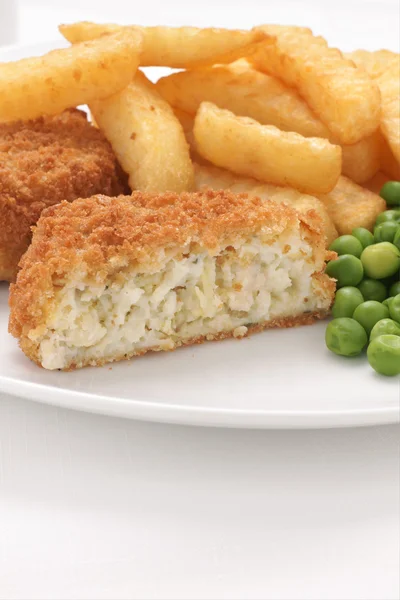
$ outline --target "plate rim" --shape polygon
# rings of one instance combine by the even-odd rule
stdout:
[[[391,407],[361,409],[317,411],[294,411],[290,410],[274,411],[235,409],[193,406],[170,403],[166,405],[138,398],[132,399],[102,395],[48,386],[40,383],[21,381],[0,374],[0,392],[44,404],[86,412],[153,422],[198,426],[206,426],[250,429],[310,429],[369,426],[400,423],[400,405]]]

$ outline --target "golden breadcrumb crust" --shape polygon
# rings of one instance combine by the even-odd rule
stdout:
[[[246,194],[235,195],[229,191],[208,191],[178,195],[174,193],[152,194],[136,192],[129,196],[114,198],[98,196],[69,203],[63,202],[44,211],[34,231],[32,243],[21,261],[16,283],[10,286],[10,311],[9,332],[20,340],[21,347],[28,356],[38,362],[37,345],[27,337],[30,331],[44,325],[56,291],[63,286],[72,273],[84,272],[83,280],[86,285],[104,283],[108,277],[115,277],[138,267],[156,265],[160,249],[182,247],[190,241],[192,251],[206,250],[213,254],[238,240],[256,234],[261,228],[273,236],[297,227],[299,222],[304,236],[313,248],[316,271],[322,271],[326,254],[318,216],[312,211],[306,215],[301,215],[286,205],[262,201],[256,197],[249,198]],[[333,298],[335,283],[322,273],[317,275],[321,287]],[[295,325],[312,319],[312,315],[303,315],[297,318],[285,320],[285,326]],[[280,326],[274,322],[256,327]]]
[[[80,197],[88,197],[98,193],[117,195],[126,191],[126,186],[123,182],[123,175],[110,146],[103,134],[89,123],[84,112],[73,109],[53,117],[44,117],[31,121],[0,124],[0,279],[11,280],[15,278],[18,262],[28,246],[31,238],[30,227],[36,223],[43,209],[64,200],[72,201]]]

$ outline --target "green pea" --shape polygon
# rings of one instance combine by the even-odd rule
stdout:
[[[369,230],[365,228],[360,227],[358,228],[353,229],[352,234],[352,235],[358,239],[363,247],[364,248],[374,243],[374,237],[373,235]]]
[[[372,367],[377,373],[388,376],[395,376],[400,374],[400,337],[396,335],[390,335],[386,334],[375,338],[368,346],[367,354],[369,362]]]
[[[400,275],[399,273],[396,273],[390,277],[384,278],[380,280],[385,286],[388,289],[395,283],[399,281]]]
[[[400,324],[391,319],[382,319],[376,323],[371,331],[370,336],[370,341],[381,335],[387,334],[400,336]]]
[[[400,220],[400,210],[387,210],[379,214],[375,222],[375,226],[376,226],[384,222],[390,221],[394,221],[399,222]]]
[[[386,299],[387,295],[387,291],[385,285],[380,281],[366,278],[361,281],[361,283],[357,286],[360,291],[365,301],[374,300],[378,302],[382,302]]]
[[[389,305],[389,307],[390,317],[394,320],[400,323],[400,294],[398,294],[394,297],[393,297]]]
[[[325,340],[327,348],[336,354],[344,356],[356,356],[360,354],[368,342],[367,334],[363,327],[356,321],[350,318],[338,318],[333,320],[327,325],[325,336]]]
[[[380,196],[386,201],[387,205],[394,206],[400,206],[400,181],[387,181],[383,186],[380,191]]]
[[[363,267],[360,259],[352,255],[346,254],[340,256],[335,260],[329,262],[326,267],[326,273],[337,280],[337,287],[340,288],[346,286],[357,286],[363,278]]]
[[[361,324],[368,334],[369,334],[376,323],[382,319],[389,318],[389,309],[381,303],[371,300],[372,301],[367,301],[359,305],[354,311],[353,318]]]
[[[388,242],[393,242],[395,235],[400,228],[400,224],[395,221],[387,221],[380,224],[375,227],[374,232],[374,239],[376,243],[387,241]]]
[[[400,228],[399,228],[395,235],[393,240],[393,244],[400,250]]]
[[[392,297],[397,295],[400,294],[400,281],[397,281],[390,286],[389,291],[389,297]]]
[[[390,302],[392,301],[393,297],[389,297],[387,298],[381,303],[389,309],[390,307]]]
[[[363,247],[361,243],[357,238],[352,235],[342,235],[333,241],[329,247],[329,249],[335,252],[339,255],[349,254],[357,257],[358,258],[360,257],[363,250]]]
[[[383,279],[393,275],[400,269],[400,250],[395,246],[389,242],[379,242],[381,243],[374,244],[364,249],[361,256],[361,260],[366,276],[373,279]]]
[[[364,301],[363,295],[358,288],[350,286],[346,286],[341,288],[336,292],[335,299],[332,309],[332,314],[334,318],[347,317],[352,317],[354,312],[355,308]]]

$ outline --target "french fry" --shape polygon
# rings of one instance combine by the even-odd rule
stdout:
[[[370,136],[352,145],[342,145],[342,173],[357,183],[362,184],[372,178],[379,170],[381,166],[381,149],[383,141],[381,132],[377,130]]]
[[[194,150],[195,145],[193,133],[194,117],[190,114],[176,107],[172,107],[175,115],[179,121],[181,125],[185,135],[187,141],[190,148]]]
[[[191,115],[173,106],[174,113],[181,125],[187,141],[192,157],[196,156],[196,162],[200,162],[205,161],[196,151],[195,141],[193,132],[194,122],[194,116]]]
[[[241,177],[225,170],[210,166],[201,166],[195,163],[195,189],[198,190],[208,188],[216,190],[221,189],[228,189],[235,193],[247,193],[251,196],[257,196],[264,200],[270,200],[281,203],[285,203],[291,206],[303,214],[313,209],[318,214],[321,219],[328,246],[337,236],[337,232],[322,202],[310,195],[303,194],[292,188],[275,186],[270,184],[262,184],[258,181],[254,179]]]
[[[386,50],[382,50],[373,52],[358,50],[348,55],[355,64],[364,68],[375,81],[380,90],[381,96],[381,120],[380,125],[383,134],[398,165],[394,164],[387,151],[383,146],[383,159],[384,163],[389,161],[389,169],[393,172],[397,173],[397,178],[400,161],[400,55],[396,53]]]
[[[195,114],[201,102],[207,101],[229,110],[240,116],[246,116],[254,119],[264,125],[273,125],[284,131],[294,131],[306,137],[323,137],[335,142],[327,127],[318,119],[296,91],[288,87],[276,78],[254,70],[246,61],[238,61],[232,64],[179,72],[162,78],[156,84],[158,91],[171,105],[191,114]],[[342,146],[343,154],[342,172],[358,183],[363,183],[372,177],[380,169],[380,152],[381,134],[375,133],[355,144]]]
[[[353,61],[356,65],[356,66],[364,68],[373,79],[375,79],[385,73],[386,69],[393,63],[397,63],[399,70],[400,68],[400,55],[388,50],[369,51],[363,50],[357,50],[346,54],[345,55],[346,58]]]
[[[92,41],[80,43],[69,48],[52,51],[41,57],[34,57],[8,63],[0,63],[0,121],[28,120],[44,115],[57,114],[70,107],[88,103],[98,98],[104,98],[122,89],[129,83],[138,67],[142,41],[142,33],[128,28],[126,30]]]
[[[397,63],[393,63],[383,74],[376,79],[380,89],[382,98],[381,109],[381,130],[397,162],[400,163],[400,70]]]
[[[58,28],[63,37],[72,44],[80,43],[81,42],[96,39],[104,35],[121,31],[124,26],[109,23],[105,24],[100,24],[87,21],[78,22],[69,24],[61,24]],[[135,26],[139,29],[143,29],[143,27]]]
[[[344,58],[340,51],[329,47],[323,37],[315,37],[309,31],[294,27],[276,26],[262,26],[260,29],[269,35],[273,42],[261,44],[250,59],[257,69],[282,79],[288,86],[296,88],[316,114],[341,144],[353,144],[372,134],[378,128],[380,113],[380,96],[378,87],[364,70],[356,67],[353,61]]]
[[[194,188],[196,192],[207,188],[215,190],[224,189],[232,189],[232,187],[236,186],[235,193],[247,193],[262,184],[260,182],[252,178],[246,178],[233,173],[231,171],[219,168],[212,165],[204,166],[194,162]]]
[[[158,93],[152,83],[147,80],[144,74],[138,71],[132,82],[123,91],[104,100],[92,102],[90,108],[96,122],[110,142],[122,167],[128,175],[131,189],[149,192],[173,191],[178,192],[190,190],[193,184],[193,167],[190,159],[188,146],[181,126],[172,109]]]
[[[380,159],[381,170],[393,179],[399,181],[400,181],[400,163],[396,159],[393,153],[386,140],[382,139]]]
[[[329,193],[317,196],[324,204],[334,224],[340,235],[347,234],[351,234],[352,230],[357,227],[363,227],[372,230],[377,217],[386,207],[385,201],[378,195],[358,185],[346,177],[341,176],[335,188]]]
[[[342,146],[342,173],[357,183],[362,184],[370,179],[378,172],[381,165],[381,146],[384,142],[379,130],[371,136],[351,146]],[[187,141],[190,147],[193,160],[201,164],[211,164],[200,156],[196,150],[193,132],[194,118],[193,116],[178,108],[173,109],[184,130]],[[396,159],[392,158],[392,176],[395,178],[393,162]],[[389,164],[389,156],[386,163]]]
[[[381,130],[392,152],[394,159],[390,156],[385,146],[382,147],[383,156],[382,159],[383,163],[381,168],[388,169],[398,178],[400,167],[400,55],[396,53],[386,50],[371,52],[359,50],[347,55],[358,67],[363,67],[374,80],[380,89],[381,97]]]
[[[306,138],[296,133],[282,131],[273,126],[264,126],[249,118],[236,116],[229,111],[221,109],[210,103],[205,102],[200,105],[194,124],[194,135],[197,151],[205,158],[214,164],[239,174],[253,177],[262,181],[277,185],[293,187],[305,193],[324,193],[334,188],[341,171],[341,147],[330,144],[327,140],[320,138]]]
[[[211,163],[205,159],[197,152],[194,137],[193,131],[194,121],[194,116],[190,115],[179,109],[173,108],[174,112],[182,127],[189,147],[192,160],[201,165],[207,165],[211,166]]]
[[[139,66],[165,66],[173,68],[189,68],[218,63],[229,63],[252,52],[258,43],[267,39],[267,35],[259,30],[246,31],[212,28],[180,27],[147,27],[135,26],[143,35],[143,48]],[[123,26],[112,24],[97,24],[89,22],[81,22],[58,27],[61,33],[69,42],[74,43],[97,38],[102,35],[124,29]]]
[[[179,72],[162,78],[157,83],[157,89],[170,104],[194,115],[203,101],[210,102],[218,106],[229,110],[237,115],[250,117],[265,125],[273,125],[284,131],[294,131],[306,137],[321,137],[328,138],[330,134],[329,130],[315,115],[294,89],[289,88],[278,79],[252,69],[246,62],[238,61],[232,64]]]
[[[380,171],[375,174],[375,176],[368,181],[363,184],[363,187],[367,189],[376,194],[379,194],[380,191],[383,186],[389,179],[387,175],[384,172]]]

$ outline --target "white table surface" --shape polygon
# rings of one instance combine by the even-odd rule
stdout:
[[[4,396],[0,397],[0,599],[136,599],[391,600],[400,598],[400,429],[396,426],[357,429],[292,432],[244,431],[179,427],[119,420],[59,409]],[[27,42],[54,38],[53,28],[58,22],[85,18],[112,19],[111,11],[123,14],[123,0],[103,6],[99,15],[99,1],[87,0],[83,14],[77,0],[46,5],[27,0],[21,11],[19,37]],[[377,2],[359,0],[360,18],[343,21],[343,27],[353,27],[356,46],[368,46],[369,29],[386,27],[388,46],[396,48],[398,0],[383,2],[393,18],[375,16]],[[291,1],[291,11],[277,15],[277,7],[253,0],[252,5],[266,13],[252,20],[284,20],[328,27],[332,14],[315,11],[304,14],[303,3]],[[187,2],[185,15],[172,14],[162,2],[152,12],[154,22],[189,22]],[[216,9],[212,23],[221,24],[231,2],[212,2]],[[239,25],[252,24],[247,11],[236,12]],[[131,2],[129,11],[132,19],[137,5]],[[203,12],[199,10],[195,22],[201,22]],[[346,2],[335,3],[345,11]]]

